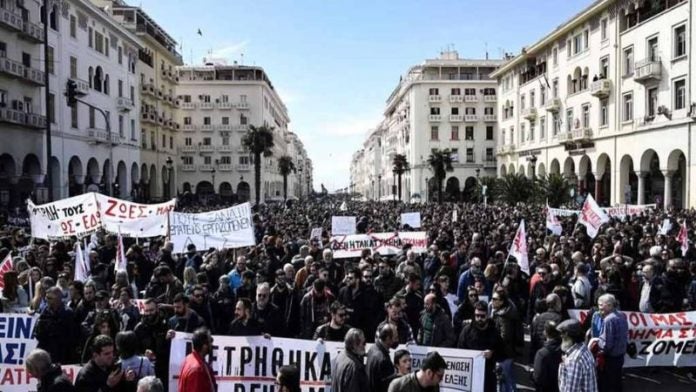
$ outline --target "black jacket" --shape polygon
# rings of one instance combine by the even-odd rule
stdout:
[[[348,331],[350,330],[351,326],[344,324],[340,329],[335,329],[330,327],[331,321],[318,327],[314,333],[313,339],[321,339],[325,341],[343,342]]]
[[[558,369],[562,359],[561,340],[552,340],[546,342],[542,348],[536,354],[534,360],[534,366],[533,381],[538,392],[559,392],[558,379]]]
[[[376,341],[374,345],[371,346],[367,354],[367,360],[366,369],[369,386],[369,391],[374,392],[387,392],[388,386],[388,382],[392,380],[391,376],[395,373],[395,368],[389,354],[389,349],[383,345],[380,341]]]
[[[283,318],[279,308],[269,301],[263,310],[258,308],[257,303],[254,303],[252,309],[251,317],[259,322],[264,328],[264,332],[274,336],[280,336],[281,332],[287,327],[283,322]]]
[[[425,309],[421,314],[421,329],[418,335],[418,344],[422,345],[426,345],[434,347],[451,347],[455,344],[456,340],[452,326],[451,320],[443,310],[438,306],[433,314],[429,314]],[[425,342],[424,324],[427,317],[431,317],[433,319],[431,336],[429,342]]]
[[[109,373],[108,371],[102,369],[94,363],[91,359],[79,372],[76,378],[75,387],[78,392],[85,392],[112,391],[113,389],[108,387],[106,383]]]
[[[271,290],[270,297],[270,301],[279,308],[279,310],[282,316],[282,321],[285,329],[278,334],[278,336],[287,337],[295,337],[300,330],[299,313],[300,298],[292,286],[288,285],[285,290],[280,290],[277,284]]]
[[[150,323],[143,319],[134,327],[134,332],[138,340],[139,346],[138,354],[144,354],[146,350],[150,350],[156,355],[155,368],[156,375],[162,379],[166,379],[168,373],[168,369],[170,354],[170,342],[166,337],[168,329],[167,322],[164,318],[159,316],[156,320]]]
[[[381,296],[374,288],[366,286],[361,282],[355,292],[351,287],[347,286],[340,289],[337,299],[349,309],[350,315],[348,322],[353,326],[364,331],[366,338],[369,340],[374,333],[379,322],[382,318],[383,312],[383,305]]]
[[[370,391],[365,366],[362,358],[347,350],[343,350],[338,356],[332,367],[331,376],[332,374],[331,392],[363,392]]]
[[[54,364],[52,364],[49,370],[41,379],[37,392],[72,392],[76,390],[72,383],[62,371],[61,366]]]
[[[242,320],[238,319],[233,320],[229,328],[227,335],[232,336],[257,336],[262,335],[265,328],[258,320],[251,318],[245,324]]]
[[[58,363],[73,363],[76,358],[76,349],[80,330],[75,320],[73,311],[69,309],[63,308],[56,312],[51,311],[50,308],[46,308],[40,315],[34,330],[34,335],[38,342],[37,347],[46,350],[51,356],[52,360]]]
[[[488,320],[485,329],[480,329],[474,325],[475,321],[469,324],[464,327],[459,337],[457,348],[482,351],[489,350],[493,351],[494,355],[492,359],[486,359],[485,370],[485,377],[484,390],[487,392],[493,392],[496,388],[495,365],[496,353],[502,349],[502,343],[499,335],[492,320]]]

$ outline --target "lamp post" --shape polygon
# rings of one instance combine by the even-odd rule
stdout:
[[[379,175],[378,176],[378,188],[377,186],[378,192],[378,197],[377,199],[378,201],[381,200],[381,178],[382,178],[381,174]]]
[[[215,167],[212,167],[211,172],[212,181],[213,189],[213,195],[217,194],[216,193],[215,178],[215,176],[216,171]]]
[[[173,162],[172,158],[168,156],[165,163],[166,164],[167,172],[167,186],[165,194],[165,196],[168,200],[171,196],[172,182]]]
[[[532,154],[529,159],[530,162],[532,166],[531,165],[532,175],[532,180],[535,180],[536,178],[536,164],[538,159],[536,155]]]

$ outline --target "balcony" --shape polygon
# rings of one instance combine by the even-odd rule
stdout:
[[[429,95],[428,98],[428,102],[433,103],[438,103],[442,102],[442,96],[440,95]]]
[[[180,108],[184,110],[192,110],[196,109],[196,104],[193,102],[181,102],[180,104]]]
[[[484,123],[485,122],[497,122],[497,115],[487,114],[483,116]]]
[[[230,102],[219,102],[218,104],[218,108],[221,110],[231,110],[234,106],[234,104]]]
[[[496,166],[496,160],[494,156],[486,156],[484,159],[483,163],[484,167],[489,168],[495,168]]]
[[[591,95],[601,99],[605,98],[609,96],[611,91],[611,80],[607,79],[603,79],[592,82],[590,87],[590,91]]]
[[[5,54],[3,51],[0,55],[0,73],[13,77],[23,78],[25,69],[24,65],[18,61],[12,60],[4,56]]]
[[[35,85],[40,86],[45,85],[45,73],[42,71],[37,69],[25,67],[23,76],[25,80]]]
[[[13,11],[6,8],[0,8],[0,24],[4,27],[11,29],[9,30],[23,31],[23,21],[21,15],[17,14]]]
[[[430,122],[440,122],[441,120],[441,115],[432,115],[432,114],[428,116]]]
[[[557,136],[558,141],[562,144],[568,142],[572,141],[573,137],[573,133],[571,132],[559,132]]]
[[[248,130],[248,125],[234,125],[233,127],[233,131],[244,133],[246,133]]]
[[[117,109],[118,110],[123,112],[127,112],[133,109],[133,103],[129,98],[123,97],[117,97],[116,103]]]
[[[76,93],[85,95],[89,93],[89,89],[90,87],[89,82],[78,78],[71,78],[69,79],[76,83]]]
[[[244,165],[240,164],[238,165],[236,165],[236,170],[239,172],[247,172],[251,170],[252,166],[249,164]]]
[[[248,103],[246,102],[241,102],[235,105],[238,110],[248,110],[250,108]]]
[[[465,114],[464,117],[464,121],[467,122],[478,122],[479,118],[479,116],[474,114]]]
[[[7,108],[0,108],[0,122],[13,124],[22,125],[26,123],[26,115],[24,112]]]
[[[94,144],[105,143],[109,141],[110,141],[109,134],[105,131],[100,130],[92,128],[93,129],[88,129],[87,133],[88,143],[90,144]]]
[[[217,147],[217,150],[220,152],[233,152],[233,147],[230,145],[221,145]]]
[[[210,124],[203,124],[201,125],[200,126],[200,130],[204,132],[210,132],[214,131],[215,127],[214,125]]]
[[[220,131],[231,131],[233,130],[233,126],[230,124],[221,124],[217,125],[217,130]]]
[[[462,103],[463,101],[463,96],[461,95],[450,95],[449,98],[449,102],[452,103]]]
[[[27,113],[25,116],[26,120],[26,125],[31,128],[39,129],[43,129],[46,128],[46,123],[47,121],[45,116],[38,114],[31,113]]]
[[[537,117],[537,109],[533,107],[529,107],[522,110],[522,117],[530,121],[534,121]]]
[[[464,98],[464,102],[470,103],[474,103],[479,101],[479,99],[477,95],[465,95]]]
[[[561,102],[560,98],[553,98],[549,99],[545,107],[545,108],[548,112],[557,113],[558,113],[561,107]]]
[[[157,114],[153,112],[144,112],[142,113],[141,114],[141,121],[155,125],[157,122]]]
[[[145,95],[149,95],[153,97],[156,97],[156,90],[153,84],[144,84],[142,85],[141,86],[141,92]]]
[[[196,126],[192,124],[185,124],[181,126],[183,127],[182,128],[183,132],[193,132],[196,130]]]
[[[182,146],[179,146],[178,151],[181,153],[195,153],[197,150],[197,146],[193,145],[186,145]]]
[[[483,98],[484,98],[484,102],[489,103],[493,103],[497,102],[497,95],[484,95]]]
[[[219,164],[218,166],[218,170],[226,172],[233,171],[233,165],[231,164]]]
[[[36,43],[42,43],[44,42],[43,38],[44,34],[43,28],[36,24],[24,20],[22,30],[19,35],[29,41]]]
[[[204,153],[210,153],[215,151],[216,150],[216,146],[212,145],[199,145],[199,152]]]
[[[584,128],[575,129],[573,132],[573,140],[576,141],[590,140],[593,136],[593,132],[591,128],[587,127],[582,127]]]
[[[211,102],[200,102],[199,104],[199,108],[202,110],[213,110],[215,107],[215,103]]]
[[[514,145],[501,145],[496,148],[497,154],[506,154],[511,152],[514,151]]]
[[[115,133],[111,133],[110,137],[110,141],[112,145],[119,145],[121,142],[121,137],[119,134]]]
[[[655,60],[647,59],[636,63],[634,77],[634,81],[641,83],[647,83],[653,81],[657,81],[661,80],[661,64],[659,59]]]
[[[212,172],[213,168],[213,165],[209,164],[202,164],[204,165],[199,165],[198,169],[200,170],[198,171],[208,172]]]
[[[196,170],[196,165],[192,164],[184,164],[179,167],[181,167],[181,171],[186,172],[195,172]]]
[[[463,115],[457,115],[451,114],[449,117],[449,121],[452,122],[462,122],[463,120]]]

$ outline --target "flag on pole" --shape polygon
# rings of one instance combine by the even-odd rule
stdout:
[[[609,221],[609,217],[598,205],[590,193],[588,194],[578,218],[578,224],[583,224],[586,228],[588,235],[592,238],[596,237],[602,224],[603,224]]]
[[[0,265],[0,289],[4,289],[4,274],[9,271],[13,270],[14,268],[11,252],[10,251]]]
[[[680,228],[680,230],[677,236],[677,240],[681,245],[682,258],[683,257],[685,257],[689,247],[688,236],[688,231],[686,226],[686,222],[683,222]]]
[[[345,201],[344,200],[340,206],[340,211],[347,211],[347,205]]]
[[[75,279],[84,283],[88,280],[91,274],[91,270],[86,260],[85,260],[81,245],[78,240],[75,245],[75,269],[74,267],[75,275]]]
[[[552,233],[557,236],[560,236],[562,233],[562,225],[558,219],[555,215],[551,213],[551,210],[547,203],[546,208],[546,228]]]
[[[457,209],[453,209],[452,214],[452,221],[453,223],[458,221],[458,213]]]
[[[123,239],[119,230],[118,236],[117,249],[115,267],[115,272],[122,271],[127,271],[127,263],[125,255],[125,252],[123,244]]]
[[[521,270],[528,274],[530,273],[529,263],[528,258],[528,252],[526,236],[525,224],[524,219],[522,219],[519,226],[510,249],[510,255],[516,258]]]

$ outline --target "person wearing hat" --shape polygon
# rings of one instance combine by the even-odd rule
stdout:
[[[562,322],[556,327],[561,336],[561,349],[563,353],[562,361],[559,367],[558,377],[559,392],[598,392],[594,358],[584,343],[584,331],[579,321],[571,319]]]

